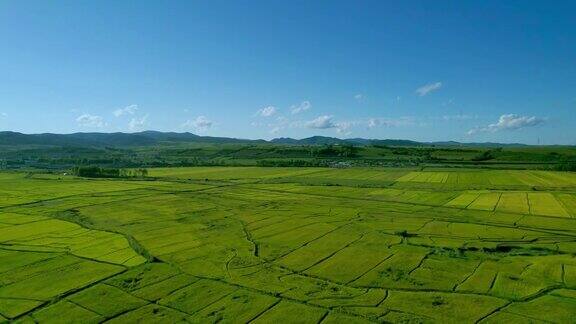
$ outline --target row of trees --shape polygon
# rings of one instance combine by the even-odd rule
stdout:
[[[294,159],[289,160],[257,160],[257,166],[266,167],[325,167],[329,165],[329,161],[321,160],[310,160]]]
[[[576,172],[576,162],[567,162],[569,163],[564,163],[558,164],[552,167],[551,169],[555,171],[563,171]]]
[[[72,169],[72,173],[77,176],[83,177],[94,178],[123,178],[146,177],[148,174],[148,170],[143,168],[131,169],[108,168],[104,168],[95,166],[77,166]]]

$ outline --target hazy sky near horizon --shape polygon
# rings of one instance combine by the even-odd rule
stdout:
[[[29,133],[52,132],[58,133],[160,130],[245,138],[304,137],[318,135],[341,137],[396,138],[424,141],[487,141],[553,144],[576,144],[576,1],[257,1],[94,1],[0,0],[0,129]]]

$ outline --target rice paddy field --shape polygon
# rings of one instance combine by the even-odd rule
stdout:
[[[149,169],[149,178],[136,180],[86,179],[62,175],[16,172],[0,172],[0,322],[31,323],[169,323],[182,322],[205,323],[505,323],[574,322],[576,312],[576,174],[547,171],[511,170],[437,169],[418,171],[406,169],[361,169],[224,167]]]

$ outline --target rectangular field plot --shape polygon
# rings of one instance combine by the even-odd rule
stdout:
[[[308,270],[307,273],[320,277],[324,277],[337,282],[345,283],[353,281],[363,275],[367,270],[376,266],[392,255],[391,251],[384,247],[390,243],[390,239],[379,235],[370,235],[372,236],[362,238],[361,240],[338,252],[328,259],[327,259]]]
[[[495,209],[497,205],[501,195],[501,193],[481,193],[467,208],[471,209],[484,210],[491,211]]]
[[[467,323],[474,322],[493,311],[506,304],[505,300],[487,296],[456,294],[452,294],[436,292],[414,292],[392,291],[390,295],[382,304],[387,308],[396,311],[412,314],[412,321],[421,322],[448,322]]]
[[[11,298],[11,297],[36,299],[41,300],[47,300],[58,295],[87,285],[120,272],[123,269],[117,266],[87,261],[80,261],[80,262],[60,268],[51,269],[47,271],[0,288],[0,297]],[[57,282],[47,286],[46,282]]]
[[[456,184],[462,186],[487,186],[491,185],[489,178],[489,172],[479,171],[474,172],[466,171],[462,172],[454,172],[450,174],[449,181],[450,184]]]
[[[271,296],[256,293],[243,289],[238,289],[227,296],[211,304],[192,315],[192,319],[201,323],[216,323],[220,322],[229,323],[248,323],[252,320],[258,317],[261,313],[266,311],[279,302],[279,299]]]
[[[154,304],[148,305],[121,315],[106,322],[109,323],[122,324],[129,323],[179,323],[183,323],[190,322],[190,316],[186,314],[173,309]]]
[[[344,228],[337,231],[329,233],[329,234],[302,247],[279,259],[276,262],[282,265],[295,270],[302,271],[311,267],[318,263],[319,263],[359,240],[361,236],[348,228]]]
[[[514,175],[526,184],[531,186],[552,187],[559,187],[576,186],[576,177],[573,173],[563,172],[541,171],[515,171]]]
[[[76,321],[84,323],[95,323],[102,322],[105,318],[94,312],[68,301],[64,300],[44,308],[38,311],[34,312],[31,316],[36,322],[40,323],[53,321],[58,318],[62,318],[65,314],[66,317],[72,318]]]
[[[549,295],[545,295],[524,303],[516,303],[507,308],[504,314],[515,315],[525,321],[528,318],[545,322],[563,322],[568,318],[572,318],[576,317],[576,297],[572,294],[562,294],[563,291],[570,292],[567,290],[558,290]],[[495,322],[499,321],[498,317],[494,317]],[[542,311],[544,310],[554,310],[552,311]],[[504,320],[505,318],[500,318],[500,320]]]
[[[125,237],[119,234],[85,229],[75,223],[43,217],[39,217],[34,221],[21,224],[14,224],[0,228],[0,243],[6,243],[18,249],[24,249],[35,251],[67,252],[81,257],[123,265],[137,265],[142,263],[146,260],[134,251]],[[13,213],[11,218],[17,222],[23,219]]]
[[[130,269],[125,272],[106,281],[106,284],[116,287],[128,292],[132,292],[166,280],[181,274],[181,272],[168,264],[160,263],[147,263],[140,266]]]
[[[451,290],[455,287],[474,271],[480,262],[477,260],[461,258],[453,258],[448,256],[436,255],[431,255],[424,260],[418,268],[411,270],[410,277],[417,284],[439,290]]]
[[[571,217],[568,213],[563,207],[561,203],[550,193],[529,193],[528,197],[530,205],[530,210],[531,214],[536,215],[552,216],[563,217]]]
[[[529,214],[529,210],[528,197],[526,193],[520,192],[522,193],[503,193],[498,204],[496,208],[497,211],[506,212],[518,213],[523,214]]]
[[[466,208],[473,202],[477,199],[480,194],[471,192],[469,193],[464,193],[458,196],[447,203],[444,205],[449,207]]]
[[[564,209],[571,217],[576,218],[576,195],[574,194],[563,194],[558,193],[560,194],[556,194],[556,198],[562,205]]]
[[[70,301],[106,318],[111,318],[117,315],[146,305],[148,302],[133,296],[117,288],[103,284],[99,284],[74,295],[69,298]]]
[[[205,308],[221,300],[239,288],[220,282],[204,279],[177,290],[165,297],[161,299],[158,303],[165,306],[179,310],[185,313],[192,314]]]
[[[3,273],[0,286],[0,312],[11,317],[15,317],[36,307],[44,301],[48,301],[53,298],[71,291],[77,290],[121,272],[123,268],[119,266],[90,261],[67,256],[37,261]],[[27,258],[27,253],[20,252],[21,258]],[[1,311],[4,306],[7,310]]]
[[[260,324],[273,323],[317,323],[325,315],[327,311],[323,309],[289,301],[282,301],[266,311],[255,319],[252,323]]]
[[[371,269],[362,276],[351,283],[352,285],[362,287],[402,288],[407,288],[414,287],[419,283],[409,276],[420,266],[425,259],[428,253],[426,249],[418,247],[403,247],[396,249],[392,249],[393,255],[377,265],[377,266]]]
[[[23,299],[21,298],[0,298],[0,312],[1,316],[8,318],[14,318],[26,313],[30,311],[43,304],[43,301]]]
[[[322,223],[317,223],[283,232],[263,239],[259,239],[259,255],[268,260],[272,260],[289,253],[289,252],[317,239],[330,232],[336,229],[338,225]]]
[[[408,171],[400,169],[369,169],[360,168],[356,169],[324,169],[324,170],[308,174],[297,175],[293,178],[300,179],[307,179],[314,180],[317,182],[324,180],[362,180],[369,181],[370,183],[395,181],[402,176],[407,174]]]
[[[188,179],[232,180],[245,179],[254,179],[284,177],[315,173],[323,169],[291,168],[269,168],[247,167],[198,167],[188,168],[185,167],[181,168],[152,168],[149,172],[151,176],[160,177],[166,177]]]
[[[443,172],[412,172],[408,174],[401,177],[397,179],[397,181],[404,182],[420,182],[441,183],[446,183],[451,173]]]
[[[370,197],[387,201],[393,201],[417,204],[434,205],[439,206],[444,204],[447,202],[452,200],[456,194],[452,192],[441,192],[417,190],[380,189],[379,189],[369,192]]]

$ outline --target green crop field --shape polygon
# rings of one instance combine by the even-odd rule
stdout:
[[[576,317],[576,174],[565,172],[523,170],[351,168],[270,168],[228,167],[151,168],[146,178],[122,179],[90,179],[61,174],[10,172],[0,172],[0,322],[33,323],[100,323],[183,322],[206,323],[338,323],[401,322],[498,323],[573,322]]]

